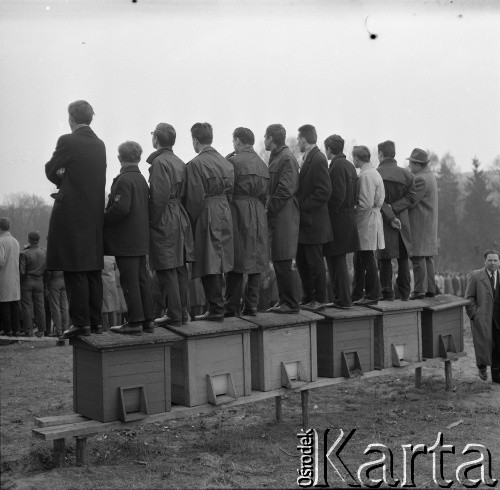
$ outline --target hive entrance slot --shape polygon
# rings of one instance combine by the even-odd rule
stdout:
[[[236,400],[237,398],[232,377],[230,373],[221,373],[223,374],[211,375],[207,375],[208,401],[213,404],[217,405],[231,401]]]
[[[281,362],[281,376],[282,386],[289,388],[294,388],[303,385],[307,381],[305,372],[302,365],[301,361],[291,361],[289,362]]]
[[[412,359],[408,355],[408,350],[406,344],[391,344],[392,361],[392,365],[396,367],[403,367],[408,365],[412,363]]]
[[[358,351],[342,351],[341,355],[342,365],[342,376],[348,378],[353,376],[362,375],[363,373],[359,358]]]
[[[145,418],[149,415],[147,399],[145,387],[141,384],[136,386],[124,387],[119,387],[119,418],[124,422],[128,422]]]

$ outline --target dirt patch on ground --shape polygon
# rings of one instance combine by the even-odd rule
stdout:
[[[0,346],[1,386],[1,454],[2,488],[284,488],[295,487],[300,460],[297,433],[301,427],[300,395],[292,394],[283,398],[283,423],[274,423],[274,402],[270,400],[233,409],[222,409],[216,413],[117,431],[89,438],[87,466],[75,468],[75,450],[73,441],[67,441],[66,468],[53,469],[51,455],[52,445],[31,437],[35,417],[70,413],[72,409],[72,355],[70,347],[58,347],[50,343],[27,342]],[[444,456],[444,476],[453,480],[456,465],[474,458],[460,455],[466,443],[484,444],[491,451],[492,476],[500,479],[500,385],[481,381],[477,376],[468,323],[466,329],[466,357],[453,363],[454,391],[444,392],[444,365],[423,368],[423,384],[418,390],[414,386],[414,370],[409,369],[374,379],[357,378],[339,385],[310,392],[310,425],[322,435],[325,429],[331,428],[330,445],[335,441],[339,429],[356,431],[342,453],[342,460],[351,471],[373,458],[363,453],[369,443],[382,443],[393,451],[395,476],[402,478],[403,457],[402,444],[434,444],[440,431],[445,443],[455,445],[456,454]],[[438,487],[433,478],[432,455],[424,455],[415,462],[415,484],[419,487]],[[333,470],[328,472],[328,484],[337,487],[346,485]]]

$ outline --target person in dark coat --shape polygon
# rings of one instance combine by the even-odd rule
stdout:
[[[120,273],[120,281],[128,311],[128,321],[122,325],[111,327],[111,332],[123,334],[140,334],[144,331],[148,333],[154,332],[154,316],[150,278],[147,263],[147,255],[149,248],[149,219],[148,206],[149,188],[138,167],[143,150],[137,142],[128,141],[118,146],[118,156],[121,166],[120,173],[113,181],[104,217],[104,247],[106,255],[115,256],[118,269]]]
[[[229,162],[212,147],[213,133],[212,126],[208,123],[195,123],[191,129],[194,150],[199,154],[187,164],[187,184],[186,207],[194,228],[195,250],[196,259],[192,268],[192,278],[201,277],[202,282],[209,308],[205,314],[197,316],[196,320],[224,321],[223,279],[222,274],[231,271],[234,265],[233,230],[232,216],[228,200],[233,191],[234,177],[233,165]]]
[[[176,139],[175,129],[168,123],[159,123],[152,133],[152,142],[156,151],[148,157],[147,162],[151,165],[149,171],[150,192],[149,196],[150,248],[149,260],[151,269],[155,271],[162,297],[167,297],[167,313],[164,317],[155,319],[156,324],[177,326],[188,323],[188,308],[189,282],[186,263],[195,261],[194,244],[190,220],[182,201],[185,197],[187,188],[187,169],[183,161],[174,154],[172,149]]]
[[[278,313],[299,313],[299,306],[296,289],[294,285],[294,275],[292,267],[292,261],[296,256],[299,231],[300,212],[296,195],[298,189],[299,171],[298,163],[289,148],[285,145],[286,133],[285,128],[280,124],[274,124],[267,127],[264,139],[265,149],[271,152],[268,165],[270,178],[269,183],[269,197],[267,207],[267,213],[271,254],[278,287],[279,302],[267,311]]]
[[[411,257],[414,275],[414,291],[409,299],[420,299],[435,296],[434,265],[433,257],[437,254],[438,230],[438,194],[437,181],[428,164],[430,160],[426,152],[416,147],[408,159],[410,163],[410,170],[414,174],[416,193],[415,201],[409,209],[409,217],[412,234],[412,241],[413,249]]]
[[[69,122],[72,133],[61,136],[51,159],[45,166],[45,172],[48,179],[58,187],[59,191],[52,195],[55,200],[49,224],[47,251],[47,270],[63,271],[69,303],[69,314],[72,321],[71,327],[62,334],[65,339],[77,335],[90,335],[91,331],[101,333],[102,282],[101,273],[103,266],[103,210],[105,205],[106,157],[104,144],[89,127],[94,113],[92,108],[88,102],[80,100],[72,103],[68,106]]]
[[[331,182],[329,176],[327,159],[316,145],[317,139],[317,134],[314,126],[306,124],[299,128],[298,139],[299,150],[304,154],[303,163],[300,169],[297,196],[300,213],[300,224],[296,260],[297,267],[301,279],[303,294],[301,308],[319,312],[325,308],[326,298],[326,271],[323,256],[323,245],[332,239],[331,225],[328,212],[328,204],[331,194]]]
[[[398,166],[395,157],[395,143],[389,140],[378,144],[378,156],[379,162],[378,171],[383,179],[385,191],[385,199],[381,209],[383,224],[385,249],[379,251],[379,261],[380,281],[382,293],[382,299],[390,301],[394,300],[392,259],[397,259],[398,265],[398,272],[396,281],[399,297],[404,301],[408,300],[411,290],[411,284],[409,262],[409,258],[412,254],[412,236],[408,213],[408,208],[415,202],[416,193],[413,175],[409,170]]]
[[[229,154],[227,158],[234,168],[234,189],[231,201],[234,247],[234,269],[228,273],[226,279],[226,316],[239,316],[244,273],[248,275],[247,284],[245,289],[243,314],[253,316],[257,314],[259,299],[259,286],[261,273],[269,269],[268,226],[265,206],[268,193],[269,173],[266,164],[256,153],[253,148],[255,140],[253,132],[247,128],[239,127],[234,130],[233,137],[234,153]]]
[[[500,253],[495,250],[487,250],[484,254],[484,268],[472,272],[469,278],[465,296],[470,302],[465,308],[471,321],[471,328],[476,360],[480,379],[487,381],[487,366],[491,365],[491,377],[493,382],[500,383],[500,276],[499,272],[500,260]]]
[[[356,218],[356,207],[358,192],[358,178],[354,165],[347,160],[343,152],[344,146],[344,141],[340,135],[331,135],[325,141],[325,149],[327,158],[331,160],[329,168],[329,176],[331,183],[332,191],[328,206],[330,220],[332,229],[333,239],[324,245],[324,254],[327,260],[328,268],[334,295],[333,306],[341,308],[350,308],[352,304],[348,268],[345,254],[358,251],[360,246]]]

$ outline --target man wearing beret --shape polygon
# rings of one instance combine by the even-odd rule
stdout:
[[[429,159],[427,154],[423,149],[415,148],[408,159],[411,171],[414,176],[416,195],[414,202],[409,209],[409,217],[413,248],[411,259],[414,273],[414,290],[409,299],[420,299],[435,296],[435,286],[433,257],[437,254],[438,216],[438,191],[436,179],[429,166]]]
[[[43,279],[46,263],[46,251],[38,246],[40,238],[39,232],[29,232],[28,237],[29,244],[25,249],[21,251],[19,259],[20,274],[21,300],[24,324],[25,336],[33,336],[33,318],[35,318],[37,329],[37,337],[44,337],[46,323],[44,301],[44,286]]]

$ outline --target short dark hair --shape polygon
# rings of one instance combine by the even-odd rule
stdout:
[[[94,113],[92,106],[86,101],[82,100],[78,100],[69,104],[68,109],[68,113],[73,119],[76,124],[90,124],[92,121]]]
[[[370,162],[371,155],[369,150],[366,146],[362,145],[357,145],[359,146],[354,146],[352,154],[356,157],[361,161],[366,163]]]
[[[488,255],[492,254],[496,254],[499,259],[500,259],[500,254],[497,250],[491,249],[487,249],[484,253],[484,259],[486,259]]]
[[[384,157],[389,158],[394,158],[395,156],[395,145],[393,141],[388,140],[378,144],[378,151],[381,152]]]
[[[141,158],[142,153],[142,149],[140,145],[133,141],[127,141],[119,145],[118,149],[118,153],[122,161],[129,163],[139,163]]]
[[[265,133],[267,137],[270,137],[276,146],[281,146],[285,144],[286,136],[286,131],[284,127],[280,124],[273,124],[268,126]]]
[[[317,135],[315,127],[309,124],[306,124],[298,128],[299,136],[300,136],[304,138],[308,144],[316,144],[317,140]]]
[[[255,137],[253,132],[250,129],[242,127],[237,127],[233,132],[233,138],[238,138],[243,145],[254,145],[255,141]]]
[[[325,147],[325,148],[329,148],[334,155],[338,154],[342,152],[344,148],[344,139],[340,136],[335,134],[326,138],[325,143],[324,141]]]
[[[204,144],[210,145],[213,140],[213,131],[212,126],[208,123],[195,123],[191,128],[191,132],[192,138],[197,139],[199,143]]]
[[[9,218],[5,217],[0,217],[0,230],[6,231],[10,230],[11,222],[11,221]]]
[[[176,140],[176,132],[173,126],[167,123],[159,123],[156,127],[153,133],[161,147],[170,147],[174,145]]]

